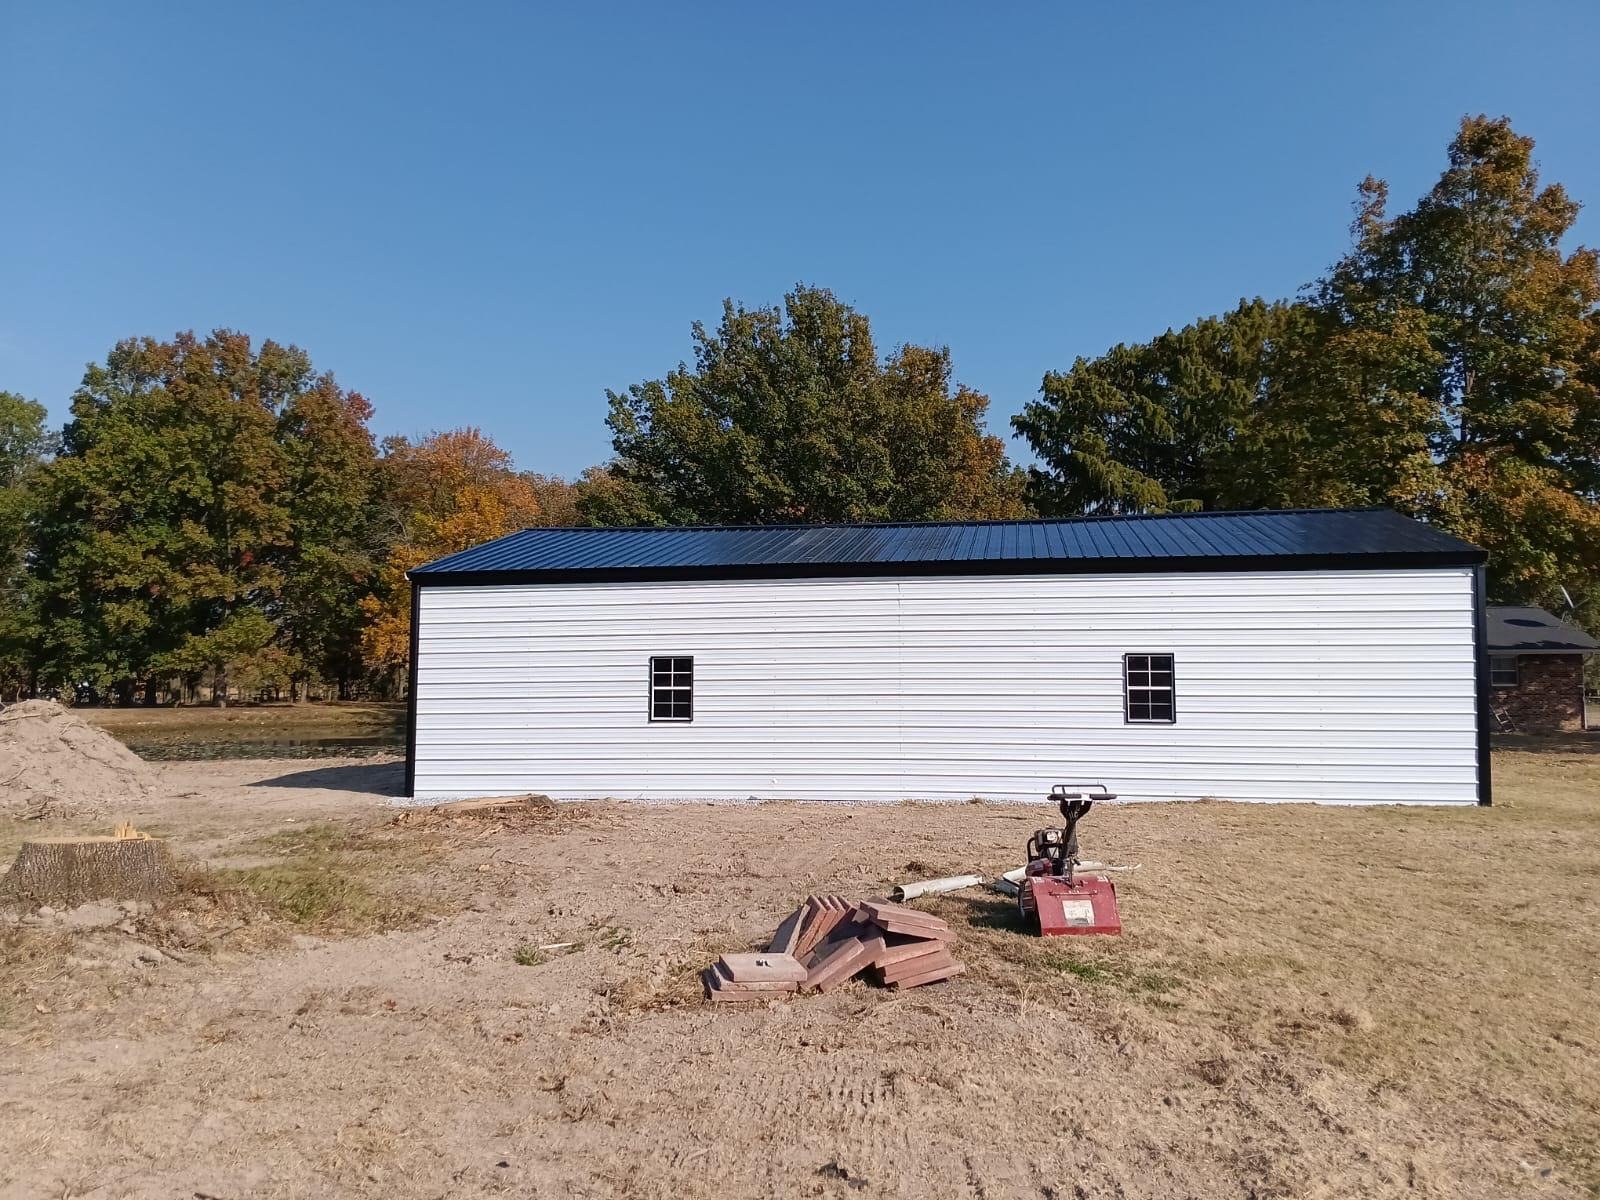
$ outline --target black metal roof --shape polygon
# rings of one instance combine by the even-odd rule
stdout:
[[[527,529],[413,569],[409,577],[422,584],[687,580],[905,575],[1264,570],[1331,568],[1461,566],[1484,563],[1487,553],[1437,529],[1385,509],[1310,509],[988,522],[740,526]]]
[[[1491,652],[1546,653],[1582,653],[1600,650],[1600,643],[1583,631],[1563,622],[1545,610],[1529,606],[1488,606],[1487,611],[1487,645]]]

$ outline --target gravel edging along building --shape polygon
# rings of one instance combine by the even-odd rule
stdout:
[[[414,569],[407,795],[425,800],[540,791],[555,798],[900,800],[1039,799],[1055,781],[1095,779],[1130,800],[1187,799],[1346,803],[1489,803],[1490,793],[1483,550],[1388,510],[1298,510],[999,522],[632,529],[528,529]]]

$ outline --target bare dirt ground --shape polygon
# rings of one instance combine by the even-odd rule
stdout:
[[[1205,804],[1098,809],[1083,826],[1088,852],[1141,869],[1119,876],[1124,938],[1034,940],[1017,931],[1007,901],[976,891],[925,904],[956,924],[966,976],[901,996],[861,985],[745,1009],[703,1003],[693,975],[719,951],[756,944],[807,891],[869,895],[907,877],[1010,868],[1047,811],[996,806],[559,806],[518,821],[395,821],[396,764],[203,763],[162,767],[163,792],[124,815],[170,838],[195,867],[190,892],[167,910],[80,930],[53,917],[0,927],[0,1195],[21,1197],[564,1196],[1274,1197],[1600,1195],[1600,740],[1565,739],[1497,754],[1498,807],[1488,810],[1350,810]],[[54,827],[0,822],[0,852]]]

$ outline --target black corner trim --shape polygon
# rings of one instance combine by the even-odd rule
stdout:
[[[411,584],[410,631],[408,673],[408,698],[407,743],[404,790],[405,797],[412,798],[415,794],[417,724],[417,693],[421,582],[413,580]]]
[[[1491,697],[1487,627],[1486,581],[1484,566],[1478,565],[1473,570],[1472,581],[1477,739],[1476,755],[1478,803],[1483,806],[1492,806]]]

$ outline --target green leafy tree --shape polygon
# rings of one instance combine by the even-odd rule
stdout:
[[[1050,514],[1188,511],[1250,503],[1261,442],[1269,436],[1261,416],[1273,389],[1272,362],[1282,346],[1299,334],[1309,319],[1303,306],[1248,300],[1223,317],[1207,318],[1143,344],[1117,346],[1097,359],[1079,358],[1070,370],[1045,375],[1040,394],[1011,423],[1032,447],[1040,462],[1029,470],[1029,497],[1040,512]]]
[[[1393,397],[1408,439],[1426,435],[1431,471],[1415,451],[1386,497],[1490,548],[1492,584],[1501,595],[1555,604],[1563,579],[1591,578],[1600,567],[1600,258],[1591,248],[1562,249],[1580,208],[1558,184],[1542,186],[1533,160],[1533,140],[1516,134],[1506,119],[1463,119],[1441,178],[1411,211],[1388,218],[1383,184],[1369,180],[1362,187],[1357,244],[1321,284],[1321,306],[1336,325],[1357,335],[1386,340],[1391,369],[1374,371],[1365,398]]]
[[[1230,313],[1046,376],[1040,395],[1014,422],[1041,460],[1030,480],[1031,494],[1044,512],[1154,511],[1183,508],[1386,504],[1436,523],[1491,550],[1491,589],[1497,597],[1559,605],[1562,585],[1580,586],[1600,572],[1600,266],[1591,249],[1562,250],[1579,208],[1559,185],[1541,186],[1532,158],[1533,144],[1502,119],[1465,118],[1442,176],[1411,212],[1390,216],[1385,183],[1368,178],[1358,192],[1351,249],[1294,305],[1251,302]]]
[[[387,548],[378,507],[379,482],[376,449],[369,425],[373,406],[361,395],[341,389],[331,374],[316,374],[303,351],[267,344],[260,355],[280,379],[276,438],[286,460],[286,504],[289,512],[290,542],[273,550],[284,583],[272,611],[281,626],[283,644],[299,669],[291,688],[310,677],[335,683],[341,698],[347,698],[364,671],[360,601],[370,591]]]
[[[1390,505],[1413,512],[1441,487],[1435,447],[1445,425],[1427,388],[1439,365],[1426,316],[1415,304],[1378,286],[1359,260],[1382,238],[1383,184],[1368,179],[1361,187],[1352,235],[1355,252],[1310,289],[1303,322],[1280,342],[1272,363],[1273,384],[1261,412],[1253,459],[1256,468],[1239,499],[1246,506],[1345,506]]]
[[[592,466],[584,470],[576,479],[568,480],[558,476],[529,472],[522,473],[537,499],[539,510],[537,525],[549,527],[604,526],[627,526],[653,523],[654,515],[645,505],[638,488],[617,479],[605,466]]]
[[[116,345],[103,365],[91,365],[73,401],[60,452],[46,472],[36,538],[45,650],[63,682],[90,681],[112,686],[125,701],[141,683],[151,699],[164,673],[237,645],[218,630],[260,628],[251,613],[271,621],[279,646],[298,663],[313,655],[325,662],[358,635],[336,627],[350,576],[365,569],[359,542],[372,444],[365,436],[366,402],[338,391],[330,377],[315,375],[304,353],[266,341],[257,352],[245,335],[220,330],[203,339],[185,333],[168,342],[134,338]],[[216,656],[209,665],[225,698],[230,659]],[[347,620],[359,621],[352,602]]]
[[[588,467],[573,485],[573,504],[577,524],[593,526],[635,526],[660,524],[662,520],[647,498],[643,488],[631,480],[622,478],[608,467]]]
[[[617,457],[586,502],[586,512],[608,524],[620,518],[659,524],[808,522],[1003,517],[1021,513],[1020,481],[1005,460],[1003,444],[981,429],[987,398],[952,382],[948,351],[907,346],[880,360],[867,319],[821,288],[799,286],[785,297],[782,308],[750,309],[727,302],[717,331],[694,324],[695,363],[610,396],[609,424]]]
[[[235,611],[214,628],[187,636],[179,648],[155,656],[152,667],[157,673],[172,674],[196,681],[209,674],[214,693],[224,700],[234,686],[244,691],[288,688],[303,672],[303,664],[294,652],[285,648],[276,626],[262,611],[252,608]]]
[[[29,516],[40,469],[53,449],[54,438],[46,429],[46,408],[15,393],[0,391],[0,698],[13,697],[33,689],[37,665],[38,628],[36,602],[29,585],[27,570],[30,544]]]

